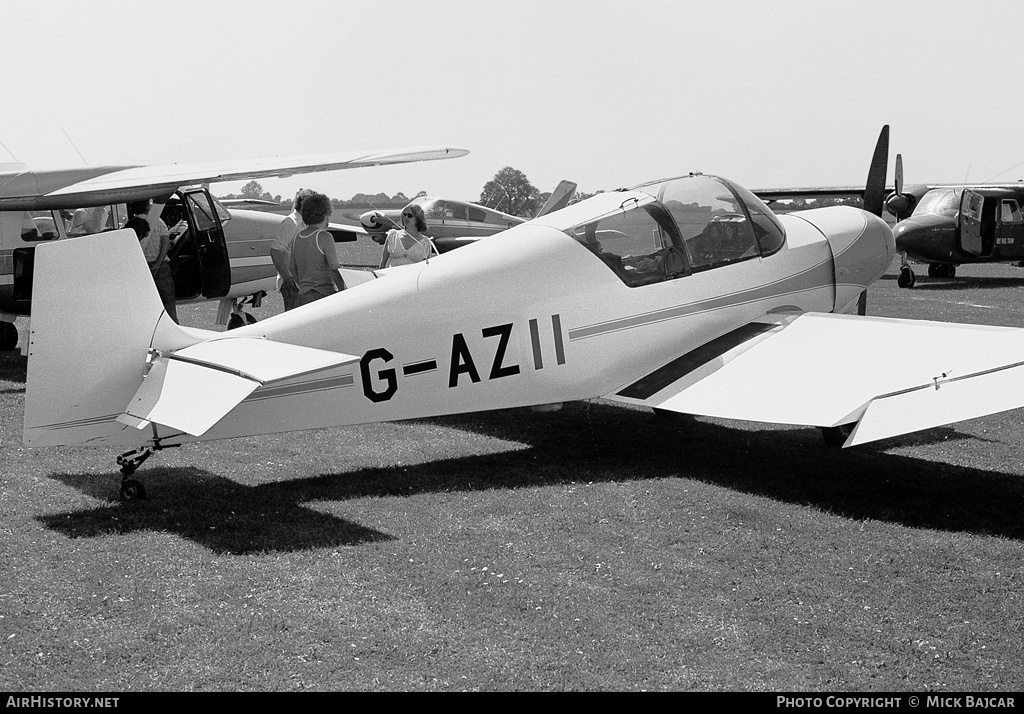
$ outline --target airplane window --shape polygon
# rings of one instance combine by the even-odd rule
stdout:
[[[431,201],[423,204],[426,218],[440,219],[444,219],[446,209],[444,201]]]
[[[53,218],[49,211],[24,211],[22,212],[3,212],[5,219],[9,217],[10,223],[16,226],[20,226],[19,233],[22,241],[33,242],[54,239],[58,237],[57,228]]]
[[[60,215],[64,222],[67,236],[87,235],[113,229],[113,212],[110,206],[97,206],[68,210],[61,210]]]
[[[453,219],[462,220],[468,220],[468,207],[467,205],[454,202],[448,202],[448,217]]]
[[[756,239],[760,247],[761,255],[766,256],[773,254],[782,248],[785,242],[785,230],[778,218],[765,203],[749,190],[734,184],[733,188],[739,195],[748,210]]]
[[[754,231],[741,203],[726,184],[715,177],[695,175],[663,183],[659,190],[661,200],[671,213],[682,234],[691,265],[695,271],[707,269],[760,256],[760,250]],[[769,240],[774,251],[779,249],[784,238],[780,227],[769,233],[771,212],[765,207],[757,216],[765,223],[759,226],[768,239],[774,235],[774,242]]]
[[[983,202],[983,198],[978,194],[971,192],[966,192],[962,201],[962,212],[965,216],[980,221]]]
[[[1004,223],[1018,223],[1024,221],[1024,217],[1022,217],[1021,211],[1017,201],[1010,199],[1004,199],[1001,203],[1001,221]]]
[[[606,263],[627,286],[636,287],[680,277],[690,272],[681,245],[681,241],[668,214],[655,205],[639,210],[628,210],[570,229],[566,232]]]
[[[469,206],[468,209],[468,219],[472,221],[482,222],[486,222],[486,214],[484,210]]]
[[[914,212],[919,215],[930,214],[955,217],[960,209],[962,190],[944,189],[933,189],[925,194],[920,200]]]
[[[216,222],[213,217],[212,210],[208,201],[204,193],[189,193],[187,196],[194,216],[196,221],[198,230],[209,230],[216,227]]]

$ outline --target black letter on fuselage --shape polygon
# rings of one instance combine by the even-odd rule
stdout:
[[[457,332],[453,337],[450,370],[449,389],[458,386],[458,378],[461,373],[467,373],[474,383],[480,382],[480,378],[473,361],[468,347],[462,334]]]
[[[501,366],[507,349],[511,332],[514,324],[510,324],[496,326],[483,329],[482,334],[484,338],[495,336],[500,336],[499,343],[494,358],[489,378],[491,380],[502,377],[515,375],[520,373],[520,369],[518,365],[506,366]]]
[[[378,393],[372,389],[369,363],[375,359],[381,359],[386,362],[393,360],[393,355],[385,349],[379,348],[365,353],[360,362],[360,371],[364,394],[367,398],[376,403],[390,400],[397,391],[398,387],[395,369],[381,369],[377,376],[387,384],[386,390]]]

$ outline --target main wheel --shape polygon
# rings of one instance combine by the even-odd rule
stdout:
[[[828,446],[840,447],[844,444],[852,432],[855,424],[846,424],[833,427],[821,427],[822,436]]]
[[[0,350],[12,350],[17,346],[18,340],[18,333],[17,328],[14,323],[8,322],[0,321]]]
[[[230,330],[238,328],[244,326],[246,323],[245,319],[238,313],[236,312],[231,314],[227,325],[227,329]]]
[[[123,501],[146,500],[146,495],[144,486],[140,481],[133,479],[126,479],[121,483],[120,496]]]

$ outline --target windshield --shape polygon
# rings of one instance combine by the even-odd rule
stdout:
[[[959,210],[963,189],[934,189],[929,191],[922,197],[915,210],[914,214],[931,214],[951,217],[955,217]]]

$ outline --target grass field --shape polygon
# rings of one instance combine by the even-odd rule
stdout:
[[[140,469],[150,500],[119,503],[114,452],[96,449],[24,449],[20,443],[26,361],[16,353],[0,353],[0,690],[62,691],[233,690],[652,690],[1013,692],[1024,688],[1023,412],[1011,412],[843,451],[826,448],[816,430],[697,418],[672,420],[600,402],[574,403],[553,414],[517,410],[191,445],[160,452]],[[914,291],[899,291],[892,271],[870,293],[870,314],[1024,326],[1024,270],[1006,266],[963,267],[957,282],[920,279]],[[185,324],[209,325],[213,306],[190,306],[179,311]],[[257,313],[263,318],[280,308],[276,294]]]

